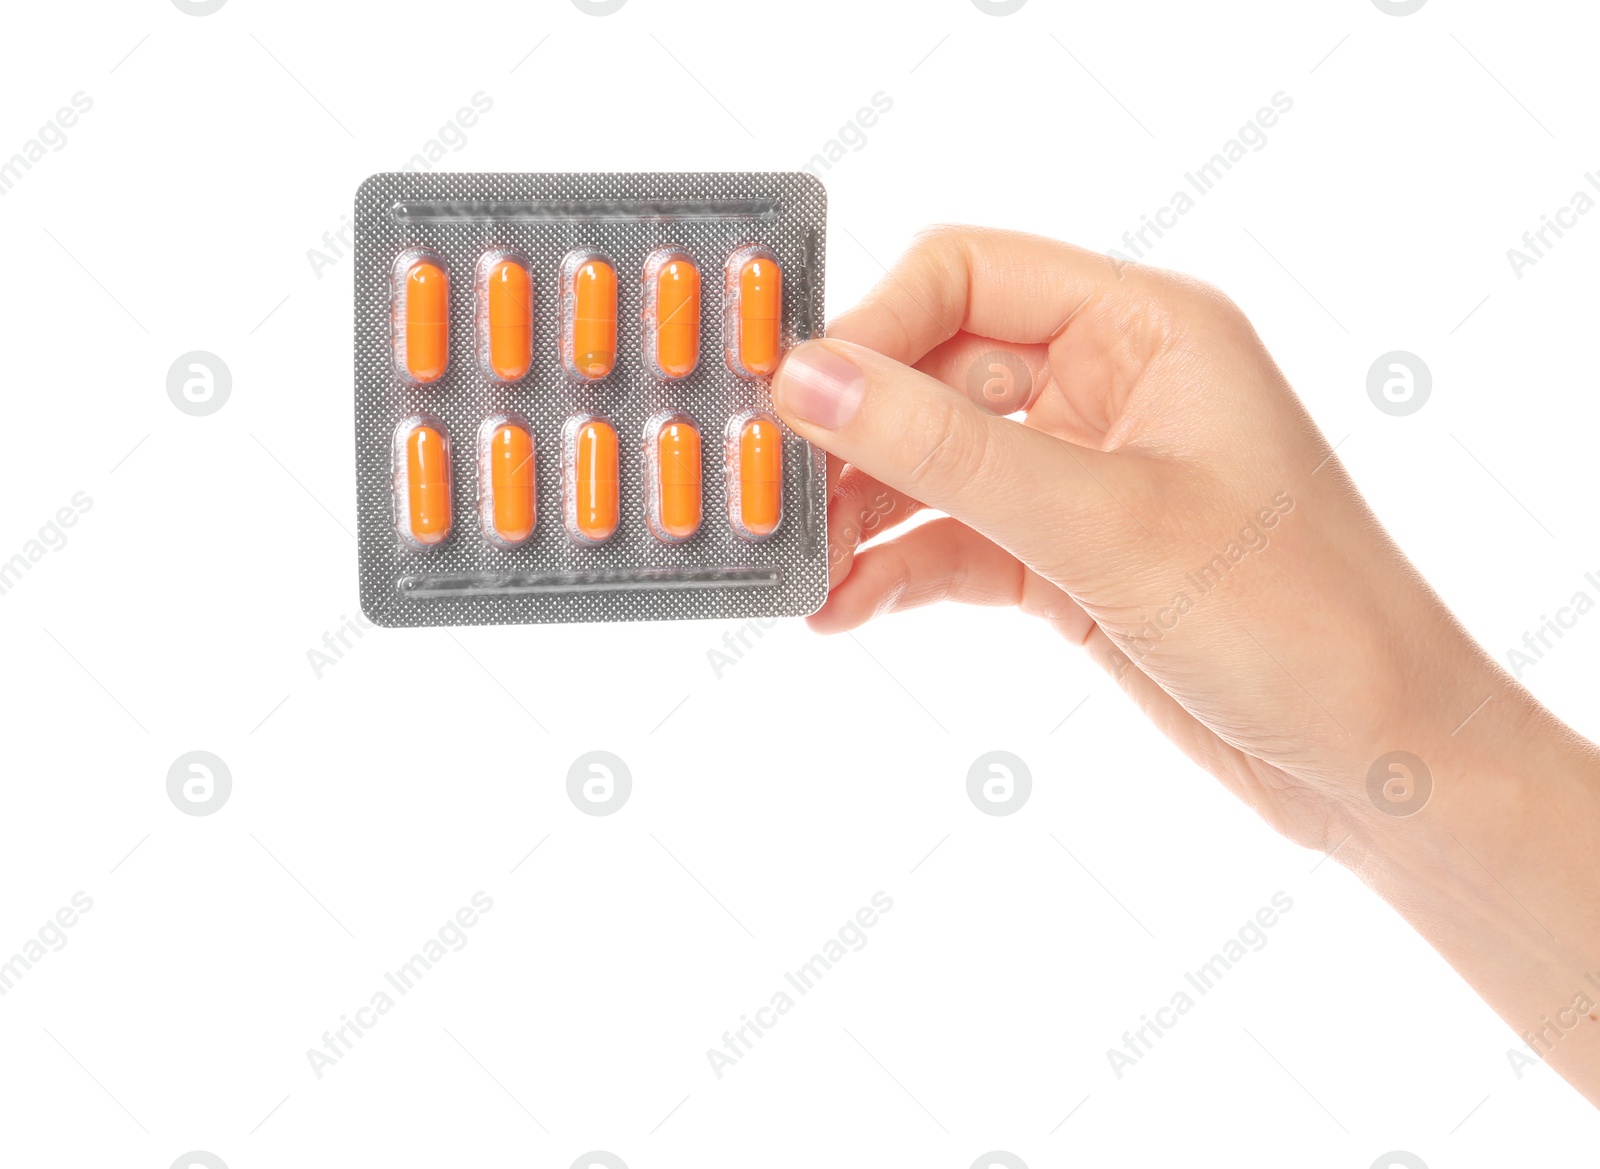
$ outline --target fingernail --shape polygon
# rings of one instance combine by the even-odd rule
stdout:
[[[851,421],[857,412],[866,388],[866,378],[858,367],[828,347],[814,343],[798,347],[784,361],[777,375],[775,389],[782,406],[803,421],[827,430],[839,430]]]

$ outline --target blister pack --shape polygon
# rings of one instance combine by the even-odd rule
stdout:
[[[358,189],[355,205],[355,409],[361,603],[366,616],[383,627],[806,615],[819,608],[827,593],[825,455],[787,429],[771,408],[770,377],[786,349],[823,331],[826,195],[818,180],[805,173],[495,174],[402,172],[373,175]]]

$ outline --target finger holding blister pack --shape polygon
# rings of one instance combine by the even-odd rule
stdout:
[[[769,381],[787,347],[822,333],[825,193],[808,174],[537,175],[383,174],[370,178],[356,194],[356,403],[363,610],[378,624],[392,626],[804,615],[826,598],[825,455],[784,427],[771,408]]]

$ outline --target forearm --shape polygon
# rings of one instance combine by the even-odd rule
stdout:
[[[1414,734],[1415,753],[1428,763],[1433,788],[1425,808],[1404,818],[1374,807],[1372,814],[1359,816],[1336,856],[1397,909],[1509,1024],[1532,1055],[1548,1063],[1594,1103],[1600,1106],[1600,849],[1594,841],[1600,822],[1600,751],[1562,725],[1501,673],[1502,686],[1464,726]]]

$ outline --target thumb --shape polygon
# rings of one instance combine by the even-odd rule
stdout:
[[[832,339],[802,343],[788,354],[774,376],[772,391],[776,409],[795,432],[887,485],[952,516],[980,532],[1046,577],[1068,585],[1084,561],[1078,549],[1104,547],[1103,540],[1123,540],[1144,526],[1129,507],[1149,493],[1137,457],[1110,454],[1074,445],[983,409],[942,382],[863,347]]]

